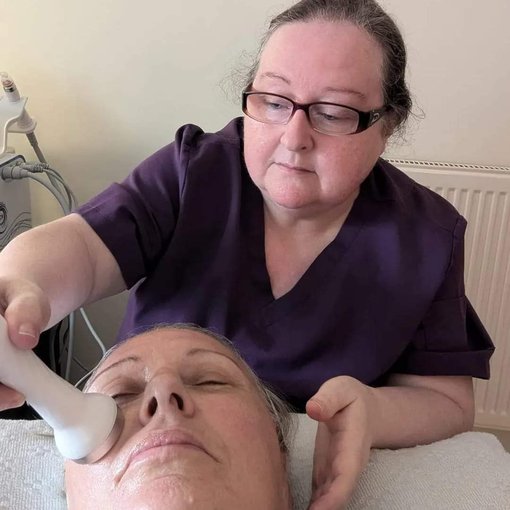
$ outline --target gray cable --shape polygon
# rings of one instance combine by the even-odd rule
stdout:
[[[44,163],[48,163],[47,162],[40,148],[36,137],[35,132],[27,133],[27,137],[30,143],[40,162]]]
[[[106,354],[106,349],[103,343],[95,330],[92,325],[84,309],[81,307],[79,310],[90,332],[94,338],[96,342],[100,348],[103,356]]]
[[[63,191],[67,195],[68,207],[66,211],[64,211],[67,215],[77,204],[77,200],[72,190],[68,187],[63,178],[57,171],[53,169],[46,163],[33,164],[31,163],[22,163],[15,166],[33,173],[46,173],[48,178],[53,185],[63,197]]]
[[[34,151],[40,162],[47,164],[47,162],[40,148],[34,131],[31,133],[27,133],[27,137]],[[51,184],[58,189],[58,185],[54,182],[54,178],[53,177],[49,177]]]
[[[60,175],[60,174],[51,168],[48,168],[44,170],[45,173],[53,175],[60,183],[66,192],[68,197],[69,207],[70,210],[74,208],[78,203],[76,197],[70,187],[66,184],[64,180]]]
[[[52,370],[56,373],[58,373],[57,370],[57,365],[55,355],[55,342],[56,336],[57,336],[53,330],[55,328],[51,328],[49,331],[50,335],[50,341],[49,339],[50,347],[49,351],[50,361],[50,366]]]
[[[72,204],[73,199],[76,206],[78,204],[74,195],[70,189],[66,184],[60,174],[49,167],[46,159],[40,148],[36,137],[35,132],[27,133],[27,137],[34,151],[40,162],[47,166],[46,170],[52,170],[56,175],[48,173],[48,177],[52,185],[61,193],[58,180],[62,184],[68,196],[69,207],[65,214],[70,213],[73,208],[73,202]]]
[[[64,190],[67,196],[68,210],[66,214],[70,212],[74,207],[77,203],[76,197],[72,191],[67,185],[61,176],[55,173],[55,171],[49,167],[42,169],[42,172],[46,174],[49,180],[52,176],[57,181],[60,186],[60,191],[62,194],[62,189]],[[22,165],[25,167],[27,165]]]
[[[78,388],[93,372],[97,366],[102,360],[102,358],[95,367],[94,367],[89,371],[74,384],[74,387]]]
[[[68,333],[69,337],[67,349],[67,356],[65,372],[65,379],[69,382],[74,346],[74,331],[75,315],[74,311],[69,314],[69,322]]]
[[[52,193],[59,203],[63,211],[67,211],[67,206],[65,202],[63,197],[53,188],[49,185],[42,179],[34,175],[29,172],[28,171],[26,177],[30,178],[38,182]]]

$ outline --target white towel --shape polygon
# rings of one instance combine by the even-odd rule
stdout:
[[[433,444],[398,450],[372,450],[368,465],[363,474],[347,510],[510,510],[510,453],[506,452],[497,438],[492,434],[477,432],[468,432]],[[317,425],[305,415],[299,415],[299,423],[291,453],[291,477],[297,510],[305,510],[310,497],[313,448]]]
[[[374,450],[348,510],[510,510],[510,455],[493,435],[479,432],[470,432],[430,445],[394,451],[386,450]],[[54,445],[50,429],[43,421],[22,421],[0,420],[0,510],[66,510],[63,482],[63,463]],[[301,414],[290,457],[291,477],[297,510],[305,510],[309,499],[313,449],[316,424]]]

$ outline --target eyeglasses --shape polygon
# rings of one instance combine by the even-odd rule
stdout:
[[[351,107],[327,102],[318,102],[306,104],[301,104],[281,95],[262,92],[246,91],[242,93],[242,109],[245,114],[257,121],[270,124],[287,124],[298,109],[304,111],[312,128],[321,133],[336,136],[355,134],[359,133],[367,129],[377,122],[388,110],[387,106],[367,112],[360,111]]]

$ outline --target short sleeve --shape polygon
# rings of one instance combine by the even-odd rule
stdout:
[[[390,371],[397,373],[410,373],[418,375],[464,375],[487,379],[490,375],[489,360],[494,351],[494,346],[487,332],[465,294],[464,285],[464,236],[466,221],[460,216],[453,232],[451,259],[443,281],[441,285],[408,346]]]
[[[174,142],[161,149],[143,162],[122,182],[113,184],[75,211],[83,217],[105,244],[117,261],[126,284],[130,288],[150,273],[172,237],[179,213],[180,200],[186,177],[190,148],[196,136],[203,133],[197,126],[187,125],[179,129]]]

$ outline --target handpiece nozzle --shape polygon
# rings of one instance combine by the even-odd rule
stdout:
[[[0,315],[0,382],[23,394],[28,402],[54,430],[55,440],[58,449],[65,458],[81,463],[92,463],[101,459],[116,443],[122,431],[124,417],[113,399],[106,395],[94,393],[84,393],[74,387],[49,369],[32,351],[19,349],[8,338],[7,325],[4,318]]]

